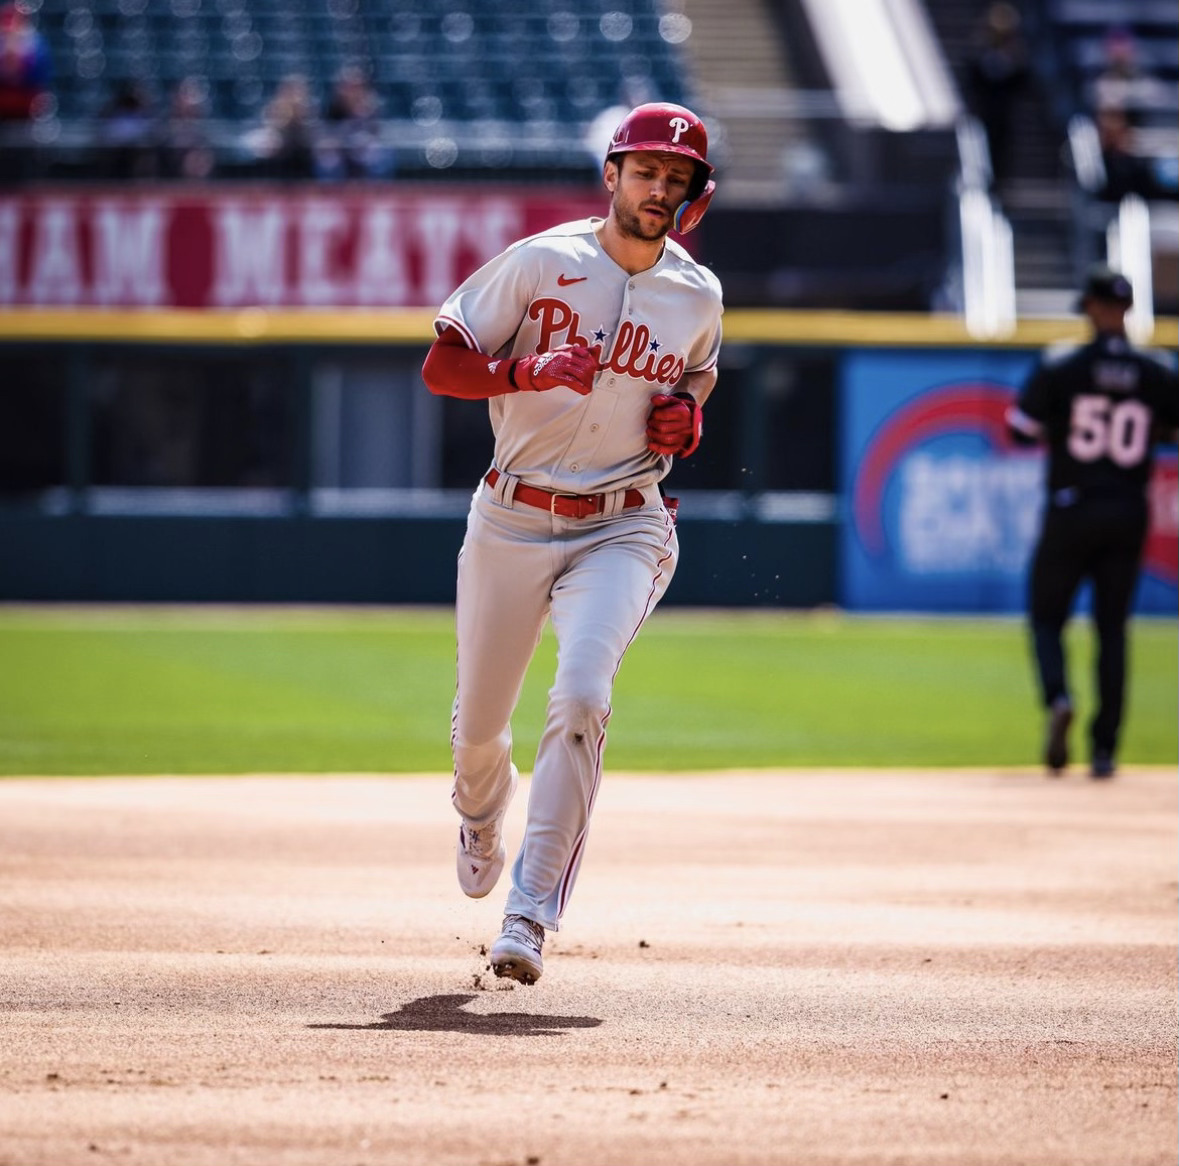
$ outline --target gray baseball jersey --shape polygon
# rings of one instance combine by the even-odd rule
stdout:
[[[629,276],[602,248],[595,233],[602,220],[594,218],[568,223],[519,241],[471,275],[443,305],[434,323],[439,335],[447,326],[457,329],[468,346],[503,360],[546,351],[569,342],[598,350],[604,367],[587,397],[566,389],[508,394],[489,400],[497,468],[530,484],[561,492],[590,493],[653,484],[665,476],[672,461],[647,450],[645,432],[652,394],[672,391],[683,374],[714,369],[721,344],[721,288],[715,276],[669,238],[660,261],[644,272]]]
[[[721,341],[721,292],[717,279],[670,239],[654,266],[632,277],[605,253],[594,231],[603,220],[590,219],[566,224],[522,240],[472,274],[443,305],[434,323],[439,334],[454,327],[470,348],[487,354],[492,362],[578,343],[597,349],[602,368],[587,396],[568,388],[510,393],[489,399],[499,478],[476,489],[459,562],[456,607],[457,681],[452,727],[453,801],[467,832],[498,828],[515,787],[510,719],[546,620],[551,620],[558,642],[558,663],[532,776],[526,832],[513,869],[506,910],[556,930],[576,880],[601,773],[612,686],[623,655],[670,583],[678,557],[677,532],[656,488],[672,461],[647,450],[646,427],[653,394],[672,392],[685,375],[714,369]],[[520,484],[558,493],[605,494],[609,503],[591,517],[572,519],[517,499]],[[482,859],[468,854],[460,830],[459,877],[467,893],[484,894]],[[626,491],[638,489],[643,502],[626,501]]]

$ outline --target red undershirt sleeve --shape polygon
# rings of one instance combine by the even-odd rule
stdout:
[[[436,395],[475,400],[485,399],[518,391],[511,378],[514,361],[510,359],[494,360],[483,353],[467,347],[456,329],[447,328],[431,347],[423,364],[422,377],[428,389]]]

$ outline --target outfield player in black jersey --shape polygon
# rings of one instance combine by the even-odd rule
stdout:
[[[1093,618],[1098,638],[1097,707],[1089,728],[1091,775],[1099,779],[1113,776],[1125,695],[1126,631],[1149,521],[1147,493],[1157,442],[1173,440],[1179,421],[1179,377],[1159,356],[1134,348],[1126,337],[1125,316],[1132,303],[1132,287],[1123,274],[1101,265],[1090,270],[1078,304],[1095,332],[1090,343],[1064,351],[1049,350],[1029,377],[1007,419],[1012,435],[1021,442],[1045,441],[1048,449],[1046,509],[1030,575],[1030,626],[1041,691],[1048,712],[1044,761],[1050,772],[1059,773],[1069,762],[1068,733],[1074,714],[1067,683],[1062,635],[1075,595],[1085,578],[1093,584]]]

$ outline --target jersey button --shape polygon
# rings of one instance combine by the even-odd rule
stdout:
[[[590,428],[590,432],[597,432],[600,427],[598,424],[592,424]]]
[[[578,464],[575,463],[570,466],[571,471],[578,472],[580,468]]]

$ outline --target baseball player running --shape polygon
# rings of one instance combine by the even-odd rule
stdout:
[[[453,803],[460,817],[456,861],[459,884],[469,897],[484,897],[495,887],[507,859],[501,826],[517,784],[510,721],[546,619],[551,619],[558,645],[557,668],[533,770],[525,835],[512,871],[502,930],[489,951],[494,972],[529,985],[541,976],[544,933],[558,929],[577,878],[602,767],[613,682],[625,652],[668,587],[679,555],[672,508],[659,489],[675,458],[692,454],[701,439],[701,409],[715,382],[723,311],[719,281],[667,235],[672,228],[686,234],[699,223],[715,190],[702,120],[682,106],[658,103],[637,106],[620,123],[604,159],[603,182],[611,197],[608,216],[571,222],[516,242],[466,280],[440,308],[422,376],[432,393],[488,402],[495,441],[493,463],[474,493],[458,567],[456,607],[457,688],[452,717]]]

